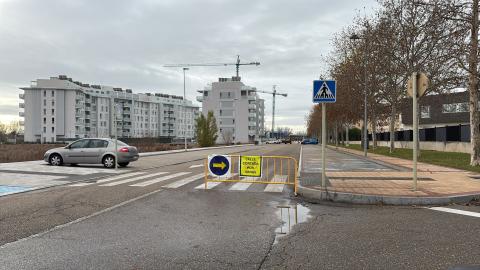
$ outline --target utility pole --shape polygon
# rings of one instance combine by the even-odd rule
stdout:
[[[187,151],[187,146],[186,129],[186,122],[185,124],[186,116],[186,93],[185,76],[185,71],[190,69],[186,67],[183,67],[183,91],[184,89],[183,98],[183,103],[184,115],[183,119],[184,139],[184,143],[185,151]]]
[[[273,85],[273,91],[272,96],[273,94],[272,107],[272,134],[274,134],[275,130],[274,131],[275,121],[275,105],[276,89],[276,85]]]
[[[117,162],[118,154],[118,142],[117,119],[117,107],[114,99],[114,115],[115,139],[115,147],[114,151],[115,155],[114,161],[115,165],[115,170],[119,169],[118,168],[118,160]]]
[[[418,147],[418,116],[417,107],[418,109],[417,100],[418,96],[417,95],[417,73],[413,72],[411,79],[412,81],[413,95],[412,93],[413,103],[413,191],[417,191],[417,163],[418,155],[417,157]]]
[[[364,124],[363,131],[363,141],[362,139],[363,144],[364,156],[367,157],[368,149],[368,127],[367,121],[368,123],[367,110],[367,80],[368,76],[367,63],[368,62],[367,57],[367,41],[364,36],[363,38],[355,34],[351,35],[349,38],[355,42],[358,40],[363,39],[365,44],[365,48],[363,60],[364,64],[364,113],[363,126]]]

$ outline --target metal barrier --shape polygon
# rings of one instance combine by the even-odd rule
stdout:
[[[297,179],[298,164],[296,158],[285,156],[253,156],[231,155],[223,155],[224,157],[228,157],[230,160],[230,174],[226,176],[215,176],[210,173],[209,168],[209,162],[207,158],[205,161],[205,179],[204,181],[206,190],[208,186],[208,182],[236,182],[273,185],[292,185],[294,189],[295,194],[297,194],[298,178]],[[253,164],[250,168],[246,167],[250,164]],[[258,175],[258,166],[261,172]],[[256,176],[250,176],[256,174]]]

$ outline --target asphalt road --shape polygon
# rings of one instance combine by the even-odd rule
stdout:
[[[200,159],[208,153],[200,152],[151,157],[135,165],[141,173],[123,180],[78,183],[19,194],[0,197],[0,269],[418,269],[445,269],[462,266],[480,265],[480,217],[462,215],[424,208],[408,207],[360,206],[332,204],[305,204],[287,188],[277,193],[265,192],[265,186],[256,183],[244,190],[232,191],[233,183],[219,185],[208,190],[196,189],[202,180],[198,179],[174,188],[164,187],[203,172]],[[300,150],[299,145],[271,145],[234,150],[245,154],[290,155],[297,158]],[[141,187],[134,184],[178,173],[183,175]],[[480,205],[450,206],[447,208],[480,213]]]

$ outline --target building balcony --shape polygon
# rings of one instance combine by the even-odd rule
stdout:
[[[23,121],[19,121],[19,125],[22,126],[26,125],[24,124],[26,123],[22,120]]]
[[[24,117],[25,115],[25,113],[23,112],[19,112],[19,117]]]
[[[23,103],[19,103],[19,108],[25,108],[25,104]]]
[[[19,94],[19,98],[22,99],[24,99],[24,94]]]
[[[256,127],[257,125],[258,124],[254,121],[249,121],[248,124],[249,126],[253,126]]]
[[[257,114],[255,113],[249,113],[248,115],[249,117],[253,117],[256,118],[257,116]]]
[[[249,104],[248,107],[250,109],[256,109],[256,104]]]
[[[197,96],[196,99],[198,102],[203,102],[204,100],[204,96]]]
[[[256,135],[256,130],[249,130],[248,133],[250,135]]]

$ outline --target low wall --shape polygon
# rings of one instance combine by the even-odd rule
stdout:
[[[448,152],[452,152],[471,153],[471,148],[469,142],[430,142],[420,141],[420,149],[427,150],[431,150]],[[413,142],[409,141],[395,141],[395,148],[407,148],[412,149]],[[377,146],[382,146],[389,147],[391,142],[387,141],[377,141]],[[351,144],[360,144],[360,141],[350,141]],[[372,141],[370,141],[370,145],[372,145]]]

